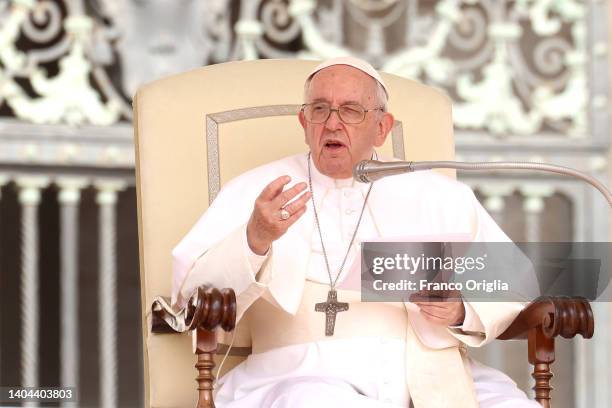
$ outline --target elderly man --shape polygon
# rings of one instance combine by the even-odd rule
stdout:
[[[246,361],[221,379],[215,402],[220,407],[408,407],[411,403],[416,407],[539,407],[525,396],[507,376],[467,358],[465,345],[479,346],[497,337],[510,323],[523,306],[514,303],[474,304],[468,302],[364,303],[350,285],[351,265],[358,255],[358,242],[406,235],[461,234],[475,241],[509,241],[465,185],[429,171],[385,178],[372,184],[355,183],[351,177],[353,165],[376,155],[374,148],[383,144],[393,124],[393,116],[386,109],[388,93],[379,74],[365,61],[344,57],[323,62],[308,76],[305,86],[305,103],[298,114],[310,153],[292,156],[247,172],[228,183],[196,225],[174,250],[174,301],[181,303],[200,284],[234,288],[237,294],[239,326],[241,317],[248,313],[253,351]],[[325,318],[331,312],[335,319]]]

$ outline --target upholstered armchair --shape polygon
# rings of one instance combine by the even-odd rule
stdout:
[[[145,399],[147,407],[212,406],[212,385],[217,358],[226,353],[229,337],[224,332],[234,329],[236,308],[234,292],[223,288],[201,288],[181,310],[172,308],[168,299],[172,283],[171,251],[206,209],[224,183],[251,168],[306,149],[296,114],[302,101],[304,78],[317,62],[294,60],[260,60],[247,62],[234,62],[206,67],[160,80],[142,87],[134,99],[141,291]],[[397,118],[392,133],[379,153],[385,156],[409,160],[452,160],[454,156],[453,131],[450,100],[436,90],[404,78],[382,74],[391,92],[389,108]],[[559,336],[570,338],[578,334],[588,339],[593,333],[593,316],[587,300],[566,298],[542,298],[529,305],[499,339],[526,338],[529,343],[528,361],[534,365],[536,399],[544,406],[550,406],[550,366],[554,361],[554,340]],[[223,367],[224,372],[242,361],[250,352],[248,310],[237,331],[230,355]]]

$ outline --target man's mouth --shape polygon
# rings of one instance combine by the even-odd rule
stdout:
[[[335,140],[327,140],[324,145],[325,149],[327,149],[331,151],[338,151],[345,147],[345,146],[346,145],[339,141]]]

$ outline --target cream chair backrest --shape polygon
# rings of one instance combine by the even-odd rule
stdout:
[[[234,62],[210,66],[156,81],[141,88],[134,99],[139,236],[145,394],[146,407],[193,407],[196,399],[194,362],[190,337],[186,335],[151,335],[148,330],[147,315],[153,298],[158,295],[170,296],[171,290],[171,251],[205,210],[223,183],[251,168],[279,158],[307,150],[296,114],[303,99],[303,84],[307,74],[318,62],[299,60],[258,60],[247,62]],[[408,160],[450,160],[454,155],[450,101],[443,94],[419,83],[392,75],[382,74],[390,91],[389,110],[395,115],[396,125],[380,153]]]

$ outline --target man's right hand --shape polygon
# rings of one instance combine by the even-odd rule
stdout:
[[[295,223],[306,211],[306,205],[311,196],[310,191],[303,194],[289,205],[286,204],[307,188],[307,184],[302,182],[285,191],[283,189],[292,179],[288,176],[281,176],[272,182],[264,188],[256,200],[255,205],[247,226],[247,239],[250,249],[255,253],[259,255],[264,255],[269,249],[272,243],[286,233],[289,227]],[[281,217],[281,210],[284,208],[289,213],[290,217],[284,220]]]

